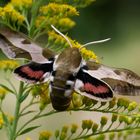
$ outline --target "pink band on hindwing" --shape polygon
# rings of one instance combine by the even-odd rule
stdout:
[[[40,79],[43,75],[44,74],[42,70],[34,71],[29,67],[27,65],[26,67],[22,67],[21,70],[22,72],[26,73],[29,77],[33,78]]]
[[[85,83],[84,86],[84,90],[87,92],[91,92],[95,94],[97,94],[100,93],[98,94],[103,93],[107,93],[109,91],[108,87],[100,85],[99,86],[95,86],[89,83]]]

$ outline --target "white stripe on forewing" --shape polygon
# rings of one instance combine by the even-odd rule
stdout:
[[[114,72],[115,69],[103,66],[100,67],[96,70],[85,70],[83,71],[98,79],[107,78],[109,78],[123,81],[127,82],[136,86],[140,86],[140,80],[138,80],[134,78],[130,78],[125,76],[127,75],[123,72],[119,72],[122,74],[118,75]]]

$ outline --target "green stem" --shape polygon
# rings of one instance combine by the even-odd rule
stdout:
[[[93,135],[93,133],[86,135],[78,137],[71,139],[72,140],[76,140],[89,138],[89,137],[98,135],[105,134],[113,132],[118,132],[130,130],[130,128],[124,128],[126,129],[121,128],[123,129],[116,129],[118,130],[114,129],[109,131],[108,130],[104,131],[101,132],[101,131],[97,133],[94,133]],[[136,127],[138,128],[133,128],[133,130],[135,130],[140,129],[140,127]],[[131,130],[132,130],[132,129],[131,128]]]
[[[14,119],[11,132],[10,136],[10,140],[16,140],[16,136],[17,138],[16,133],[17,127],[19,118],[19,114],[21,103],[20,104],[20,99],[23,93],[23,91],[24,83],[22,82],[20,82],[19,92],[16,97],[17,97],[16,100],[16,104],[14,116]]]
[[[30,119],[24,124],[22,125],[24,126],[20,126],[22,127],[18,130],[17,135],[18,136],[19,136],[21,131],[29,124],[34,121],[45,116],[48,116],[56,113],[60,113],[57,111],[51,111],[47,113],[43,114],[42,113],[41,115],[42,111],[39,111],[34,117]]]

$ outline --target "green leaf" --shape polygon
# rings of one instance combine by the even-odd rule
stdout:
[[[11,133],[12,129],[11,131],[11,126],[9,121],[7,117],[4,113],[5,112],[1,111],[3,119],[7,128],[8,128],[8,132]]]
[[[8,91],[14,94],[15,94],[15,92],[6,86],[2,84],[0,84],[0,86],[7,90]]]
[[[39,127],[41,126],[33,126],[25,129],[20,133],[18,134],[21,135],[25,134]]]
[[[22,96],[21,97],[19,100],[20,104],[21,103],[28,97],[29,93],[30,92],[27,92]]]

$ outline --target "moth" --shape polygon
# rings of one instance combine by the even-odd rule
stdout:
[[[21,80],[30,83],[35,84],[50,81],[49,88],[50,86],[50,96],[53,108],[57,110],[65,110],[69,107],[72,97],[73,91],[89,98],[94,99],[100,101],[110,101],[113,97],[115,93],[126,95],[130,95],[134,96],[140,94],[140,76],[129,70],[109,67],[95,62],[91,60],[87,61],[83,60],[79,48],[69,47],[64,50],[59,54],[55,54],[54,52],[47,48],[42,48],[38,45],[29,39],[23,34],[12,31],[9,29],[0,29],[0,47],[2,51],[7,57],[11,59],[24,58],[30,60],[30,62],[19,67],[14,70],[14,74]]]

